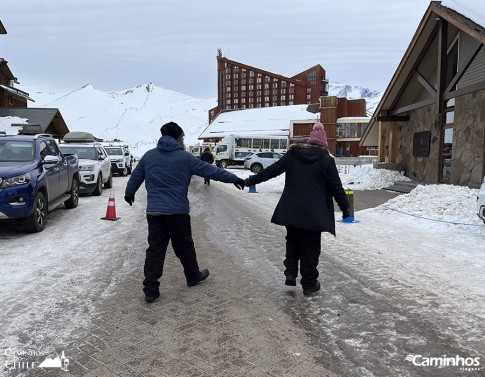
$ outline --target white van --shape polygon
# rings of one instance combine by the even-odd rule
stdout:
[[[245,157],[250,153],[265,152],[287,153],[288,145],[288,136],[274,135],[259,135],[253,136],[243,135],[233,135],[235,134],[227,136],[218,143],[212,152],[213,153],[216,165],[223,168],[234,165],[244,166]]]

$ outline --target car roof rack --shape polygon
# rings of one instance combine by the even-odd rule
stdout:
[[[44,134],[38,134],[34,135],[34,139],[38,139],[40,137],[53,137],[53,135],[51,134],[47,134],[48,133]]]
[[[66,143],[92,143],[96,141],[94,136],[91,133],[87,132],[75,131],[73,131],[68,133],[64,136],[63,141]]]

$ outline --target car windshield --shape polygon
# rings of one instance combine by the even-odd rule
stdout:
[[[106,150],[108,155],[123,155],[123,149],[121,148],[119,148],[105,147]]]
[[[29,141],[0,141],[0,161],[8,161],[23,162],[32,161],[34,158],[34,143]]]
[[[86,159],[95,160],[97,159],[96,155],[96,151],[95,147],[89,146],[72,146],[60,145],[59,147],[62,153],[67,154],[75,154],[77,155],[79,159]]]

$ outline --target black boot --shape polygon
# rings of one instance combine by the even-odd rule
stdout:
[[[209,276],[209,272],[208,269],[204,269],[200,271],[199,272],[198,276],[196,279],[189,281],[187,281],[187,285],[190,287],[192,287],[196,285],[200,282],[204,280]]]
[[[308,296],[320,290],[320,283],[317,281],[313,287],[305,289],[303,289],[303,294],[306,296]]]

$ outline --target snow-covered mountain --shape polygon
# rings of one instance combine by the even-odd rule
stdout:
[[[346,84],[334,83],[329,83],[329,95],[334,96],[341,97],[345,97],[349,99],[358,99],[362,98],[366,100],[366,107],[368,116],[371,116],[374,112],[378,104],[382,97],[383,93],[378,91],[373,91],[369,89],[350,85]]]
[[[130,145],[135,155],[140,156],[147,150],[155,147],[160,135],[160,126],[167,122],[175,120],[184,130],[186,135],[185,140],[187,145],[195,144],[199,135],[208,124],[208,111],[217,105],[217,98],[203,99],[198,99],[148,83],[128,90],[104,92],[96,89],[91,85],[86,85],[69,93],[38,92],[26,90],[36,102],[29,103],[29,107],[58,108],[66,123],[71,131],[86,131],[106,140],[118,139]],[[330,94],[351,99],[364,98],[368,101],[368,109],[375,107],[380,97],[380,93],[353,86],[340,84],[330,84]],[[10,123],[22,123],[22,120],[8,120],[0,118],[0,130],[5,130],[12,134]]]

